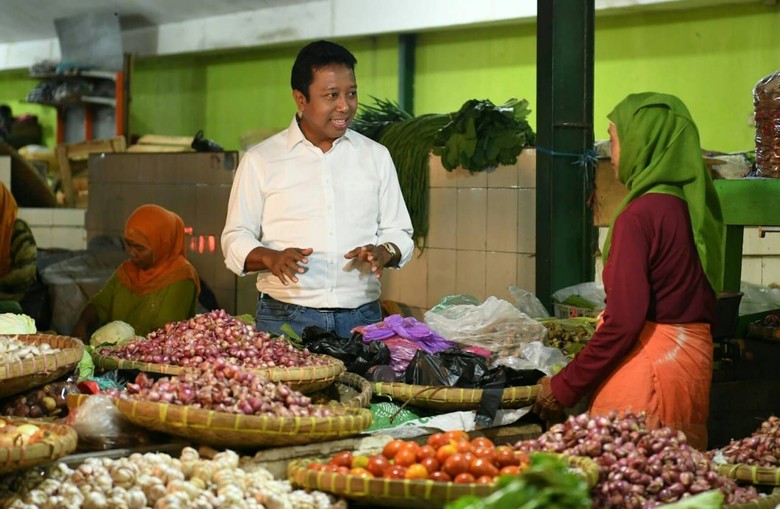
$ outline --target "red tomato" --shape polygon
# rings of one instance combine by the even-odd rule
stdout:
[[[465,455],[460,453],[456,453],[446,459],[442,468],[443,472],[444,471],[454,478],[460,474],[469,471],[469,462]]]
[[[496,463],[496,455],[497,457],[496,449],[491,447],[478,447],[472,450],[474,457],[484,458],[492,463]]]
[[[393,463],[396,465],[401,465],[407,467],[417,462],[417,456],[416,452],[411,449],[407,448],[401,448],[395,455],[393,458]]]
[[[473,483],[476,481],[475,477],[471,474],[467,472],[466,472],[459,474],[454,478],[454,482],[457,483]]]
[[[376,477],[382,477],[385,470],[391,465],[389,460],[385,456],[381,455],[375,455],[370,457],[367,464],[365,468]]]
[[[520,471],[519,467],[516,465],[509,465],[502,467],[499,472],[500,475],[517,475],[521,472]]]
[[[477,478],[484,476],[495,477],[499,474],[498,468],[486,459],[477,457],[471,461],[467,470]]]
[[[443,433],[434,433],[428,437],[427,443],[436,449],[448,443],[448,439],[444,435]]]
[[[412,451],[415,455],[416,458],[418,453],[421,448],[421,446],[415,442],[411,441],[403,441],[405,442],[401,445],[400,449],[408,450]]]
[[[383,449],[382,454],[384,456],[388,459],[392,459],[404,443],[404,441],[399,439],[393,439],[387,443]]]
[[[351,468],[353,460],[353,456],[351,452],[347,451],[342,451],[333,456],[329,461],[329,464],[339,466],[343,466]]]
[[[429,472],[426,467],[419,463],[415,463],[407,467],[404,478],[409,479],[427,479],[429,475]]]
[[[441,482],[451,482],[452,480],[451,476],[445,472],[441,471],[437,471],[430,473],[429,478],[434,481]]]
[[[472,447],[470,442],[464,440],[460,440],[455,443],[455,446],[458,452],[463,453],[472,452]]]
[[[499,467],[511,466],[512,465],[516,466],[520,464],[520,458],[518,454],[512,449],[508,446],[500,446],[496,448],[496,452],[495,461]]]
[[[420,460],[420,464],[421,464],[426,468],[429,473],[432,473],[438,471],[440,467],[440,462],[434,457],[427,457]]]
[[[383,478],[394,479],[403,479],[406,471],[406,467],[399,465],[391,465],[383,472]]]
[[[475,449],[477,448],[484,447],[495,448],[494,444],[488,437],[475,437],[475,438],[471,440],[471,444]]]
[[[373,478],[374,476],[373,474],[366,469],[361,467],[357,467],[349,470],[349,474],[352,475],[363,478]]]
[[[476,484],[493,484],[494,480],[495,479],[489,476],[481,476],[476,479]]]
[[[444,436],[447,441],[453,440],[458,441],[469,441],[469,436],[465,431],[461,430],[455,430],[451,431],[444,432]]]
[[[432,446],[427,444],[422,446],[421,446],[417,452],[417,459],[421,460],[424,458],[429,457],[436,458],[436,449]]]
[[[445,463],[446,459],[455,454],[457,450],[454,444],[447,444],[438,448],[436,452],[436,458],[439,462],[442,466]]]
[[[322,471],[324,468],[326,466],[321,463],[317,462],[312,462],[307,465],[307,469]]]

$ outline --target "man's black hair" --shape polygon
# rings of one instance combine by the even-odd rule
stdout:
[[[313,80],[314,72],[330,64],[338,64],[345,65],[354,71],[357,60],[351,52],[341,45],[325,40],[320,40],[311,43],[302,48],[299,52],[293,65],[291,75],[291,89],[301,91],[308,102],[309,98],[309,88]]]

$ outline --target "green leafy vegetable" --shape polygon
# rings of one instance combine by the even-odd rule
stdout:
[[[413,115],[400,108],[398,104],[390,100],[383,100],[371,97],[376,102],[376,106],[367,106],[361,104],[358,114],[350,125],[350,128],[378,142],[384,130],[391,125],[399,122],[413,118]]]
[[[495,106],[491,101],[473,99],[466,102],[447,125],[442,128],[434,141],[434,153],[441,156],[443,166],[450,171],[460,167],[473,171],[482,171],[501,165],[510,165],[515,163],[523,148],[535,144],[535,135],[526,119],[530,112],[527,101],[514,98],[499,106]]]
[[[447,505],[445,509],[542,509],[546,508],[567,509],[589,509],[592,503],[590,499],[586,482],[580,477],[572,473],[560,458],[552,454],[534,453],[531,457],[531,465],[518,476],[504,476],[498,479],[499,489],[483,500],[473,496],[463,497]]]
[[[694,496],[684,498],[677,502],[670,504],[659,506],[659,509],[719,509],[723,507],[724,497],[723,493],[718,490],[713,490],[698,494]]]

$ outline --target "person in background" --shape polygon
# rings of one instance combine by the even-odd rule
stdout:
[[[2,215],[0,219],[0,313],[23,313],[22,307],[19,302],[35,282],[37,267],[36,263],[37,255],[37,248],[35,240],[27,223],[17,217],[18,211],[17,204],[11,192],[4,184],[0,182],[0,211]]]
[[[707,447],[707,424],[713,361],[713,346],[710,328],[716,318],[717,292],[722,289],[724,228],[720,203],[710,176],[702,158],[698,131],[685,104],[675,96],[651,92],[629,95],[608,115],[612,162],[616,176],[629,190],[614,217],[602,252],[604,262],[603,277],[607,301],[599,326],[585,348],[556,376],[543,378],[534,410],[547,420],[592,393],[589,410],[592,415],[606,415],[613,411],[646,412],[649,427],[668,426],[684,432],[692,446],[705,451]]]
[[[112,321],[122,321],[131,325],[139,337],[168,324],[195,316],[200,287],[199,278],[195,269],[186,258],[184,224],[180,216],[160,206],[148,204],[139,207],[131,214],[126,223],[124,233],[125,248],[131,257],[121,264],[99,292],[92,297],[82,312],[73,330],[74,336],[84,339],[97,327]]]
[[[328,41],[316,41],[301,49],[292,67],[291,85],[297,113],[287,128],[250,149],[242,158],[232,188],[221,242],[226,266],[240,277],[256,270],[259,295],[255,324],[259,330],[281,333],[281,325],[288,324],[299,336],[307,325],[316,325],[341,337],[349,337],[353,327],[381,321],[379,278],[386,267],[400,268],[409,260],[413,252],[412,227],[390,154],[385,147],[349,129],[358,107],[357,86],[354,70],[356,59],[346,48]]]

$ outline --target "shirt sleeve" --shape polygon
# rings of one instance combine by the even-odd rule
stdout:
[[[380,193],[380,210],[378,234],[378,244],[389,242],[394,243],[401,250],[401,257],[398,267],[402,267],[411,259],[414,248],[414,243],[412,239],[413,228],[406,204],[401,191],[396,169],[388,151],[383,146],[384,152],[382,167],[382,179]]]
[[[244,269],[246,257],[254,249],[261,246],[262,225],[264,205],[264,199],[258,176],[262,169],[262,162],[259,156],[252,153],[246,153],[242,159],[237,170],[231,189],[228,205],[226,221],[221,237],[221,243],[226,267],[239,276],[247,275]]]
[[[623,213],[615,222],[609,258],[604,273],[607,299],[602,323],[583,349],[551,382],[553,393],[558,401],[566,407],[572,407],[583,397],[598,387],[611,373],[634,346],[645,323],[650,300],[649,257],[651,242],[651,233],[642,227],[637,217]]]

